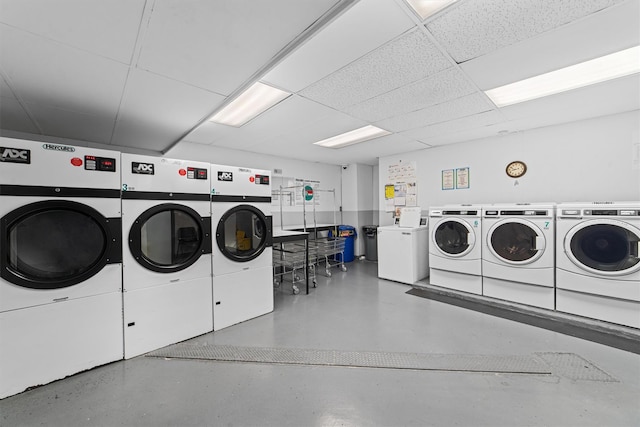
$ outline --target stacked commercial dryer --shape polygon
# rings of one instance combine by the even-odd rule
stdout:
[[[213,249],[213,329],[218,330],[273,311],[272,227],[270,171],[213,164],[211,168],[211,219],[214,236]]]
[[[557,205],[557,259],[556,264],[557,310],[628,326],[640,329],[640,201],[628,202],[602,203],[566,203]]]
[[[0,139],[0,398],[21,392],[28,387],[42,384],[122,358],[122,255],[120,193],[120,152],[4,138]]]
[[[486,234],[484,238],[485,246],[482,256],[483,294],[487,296],[553,310],[555,305],[555,205],[548,203],[538,204],[498,204],[484,207],[482,222]]]
[[[482,232],[481,213],[482,207],[478,205],[449,205],[441,207],[431,207],[430,212],[430,230],[431,240],[429,248],[430,284],[480,295],[482,291],[483,282],[482,273]]]
[[[209,163],[127,154],[122,153],[122,195],[123,233],[127,241],[123,256],[125,357],[128,358],[211,331],[212,327],[211,254],[210,181]]]

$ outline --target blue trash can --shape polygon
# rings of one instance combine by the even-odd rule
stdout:
[[[336,257],[337,261],[348,262],[352,262],[354,259],[354,251],[355,239],[357,235],[355,227],[348,225],[338,225],[338,237],[345,237],[344,259],[343,261],[340,253]]]

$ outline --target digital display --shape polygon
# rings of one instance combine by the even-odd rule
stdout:
[[[269,176],[267,175],[255,175],[255,183],[258,184],[269,185],[270,181]]]
[[[106,158],[88,155],[85,155],[84,160],[85,170],[99,171],[116,172],[116,158]]]
[[[203,169],[191,167],[187,167],[187,178],[190,179],[206,180],[207,178],[207,169]]]

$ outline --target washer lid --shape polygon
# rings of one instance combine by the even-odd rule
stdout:
[[[541,229],[536,225],[529,221],[517,218],[508,218],[499,221],[492,226],[487,234],[488,246],[493,255],[505,263],[517,265],[528,264],[533,262],[541,257],[546,247],[546,239]]]
[[[567,234],[564,241],[565,252],[571,261],[579,267],[589,272],[606,276],[626,275],[640,270],[639,246],[640,242],[640,230],[626,222],[610,219],[601,219],[582,222],[571,229]]]

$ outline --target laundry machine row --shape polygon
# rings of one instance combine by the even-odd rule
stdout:
[[[442,287],[596,319],[633,327],[640,328],[640,260],[638,256],[640,241],[640,202],[633,202],[585,203],[492,204],[488,205],[453,205],[431,208],[430,283]]]
[[[0,398],[100,365],[136,355],[273,311],[271,252],[270,171],[211,165],[207,163],[129,154],[114,151],[5,138],[0,138],[0,367]]]

